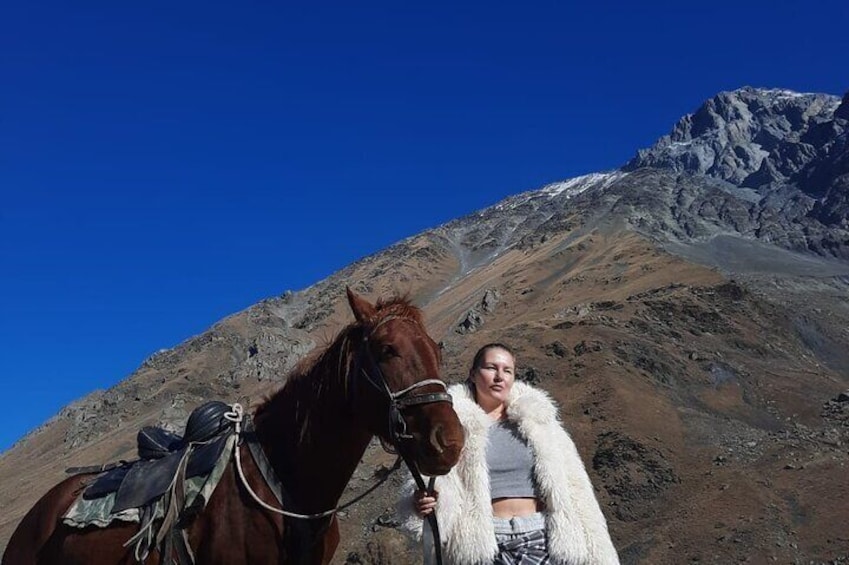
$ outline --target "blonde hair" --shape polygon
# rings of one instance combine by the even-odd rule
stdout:
[[[483,346],[475,353],[470,371],[479,368],[487,351],[491,349],[501,349],[508,353],[515,359],[515,354],[509,346],[499,342],[493,342]]]

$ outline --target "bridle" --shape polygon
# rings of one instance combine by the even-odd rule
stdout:
[[[425,379],[394,393],[390,388],[386,378],[372,354],[368,344],[369,337],[381,325],[395,318],[417,324],[413,319],[397,316],[387,316],[364,334],[357,362],[359,369],[351,372],[355,375],[361,372],[372,386],[383,394],[388,404],[387,414],[389,435],[388,442],[379,435],[383,449],[399,456],[395,468],[402,458],[421,492],[433,492],[436,477],[431,477],[429,483],[426,485],[418,467],[405,451],[399,447],[403,440],[413,439],[413,435],[407,434],[406,423],[401,410],[414,406],[439,402],[453,403],[452,397],[448,394],[446,384],[441,379]],[[435,508],[427,517],[433,535],[435,555],[437,565],[442,565],[441,541]],[[442,386],[442,392],[412,394],[416,389],[430,385]],[[361,365],[363,357],[369,362],[371,371]]]
[[[392,454],[404,453],[398,448],[403,440],[410,440],[414,437],[407,433],[407,426],[402,412],[408,407],[439,402],[453,403],[452,397],[448,394],[446,385],[441,379],[426,379],[415,383],[399,391],[392,391],[389,387],[387,380],[369,347],[369,339],[376,329],[387,322],[395,319],[415,323],[412,319],[399,316],[387,316],[363,335],[355,365],[349,373],[349,379],[356,379],[359,374],[363,375],[368,383],[382,395],[387,404],[388,430],[388,438],[379,435],[383,449]],[[440,386],[443,390],[439,392],[412,394],[419,388],[432,385]],[[418,472],[413,464],[404,457],[405,462],[414,474]],[[348,386],[353,389],[352,382]]]
[[[356,390],[355,380],[361,373],[368,383],[377,390],[387,403],[388,439],[378,433],[383,449],[399,457],[384,478],[354,499],[327,511],[311,514],[300,514],[273,507],[262,501],[249,484],[243,470],[238,442],[234,449],[237,471],[246,490],[258,504],[267,510],[287,517],[307,520],[324,518],[352,505],[366,496],[388,479],[390,474],[399,467],[402,460],[407,466],[419,490],[433,492],[436,477],[431,477],[427,486],[417,466],[400,446],[402,441],[414,439],[408,430],[402,412],[409,407],[440,402],[454,403],[444,382],[439,379],[426,379],[415,383],[399,391],[391,391],[387,380],[369,347],[369,339],[378,327],[392,320],[405,321],[419,325],[417,321],[404,316],[388,315],[364,333],[353,365],[348,372],[348,390]],[[248,445],[261,474],[281,506],[287,497],[284,489],[262,449],[256,441],[248,440]],[[226,418],[234,422],[237,435],[243,434],[243,421],[245,430],[249,430],[251,426],[250,420],[242,414],[242,407],[236,404]],[[427,516],[433,534],[437,565],[442,565],[441,544],[435,510]],[[434,385],[440,386],[443,391],[414,394],[417,389]]]

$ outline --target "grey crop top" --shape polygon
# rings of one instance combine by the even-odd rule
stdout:
[[[515,424],[507,422],[495,422],[489,428],[486,455],[490,480],[491,499],[504,498],[537,498],[533,477],[533,455],[530,448],[518,433]]]

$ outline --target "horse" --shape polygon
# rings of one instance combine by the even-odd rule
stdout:
[[[212,565],[308,563],[329,563],[340,540],[335,507],[373,437],[391,445],[416,471],[429,476],[445,475],[457,462],[464,443],[463,431],[439,375],[440,349],[425,330],[421,311],[406,298],[380,299],[374,304],[346,288],[348,302],[355,319],[324,350],[299,363],[281,388],[259,405],[252,416],[256,440],[272,470],[271,482],[278,479],[297,518],[282,514],[271,485],[244,442],[239,442],[206,506],[184,527],[184,535],[196,564]],[[125,542],[139,532],[139,524],[114,521],[106,527],[75,528],[62,523],[63,515],[95,475],[83,474],[70,477],[50,489],[26,514],[9,540],[1,565],[129,565],[138,561]],[[166,564],[179,557],[159,547],[152,550],[143,562],[152,565]]]

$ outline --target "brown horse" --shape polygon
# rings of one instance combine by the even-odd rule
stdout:
[[[439,379],[439,349],[423,328],[421,312],[404,298],[377,302],[375,306],[348,290],[348,300],[356,321],[343,330],[322,353],[294,370],[283,387],[256,410],[254,418],[256,437],[297,513],[315,514],[334,509],[373,435],[396,444],[396,448],[425,475],[443,475],[456,463],[463,445],[463,431]],[[304,563],[329,563],[340,538],[335,513],[323,519],[298,519],[286,517],[262,507],[245,487],[232,459],[206,506],[186,528],[187,540],[198,564],[218,565]],[[133,550],[122,545],[138,531],[138,524],[115,522],[107,528],[74,528],[64,525],[61,518],[93,475],[77,475],[64,480],[42,497],[26,515],[10,539],[1,565],[113,565],[134,563]],[[274,493],[262,476],[247,446],[237,447],[246,482],[264,503],[278,508]],[[145,563],[156,565],[169,562],[154,550]]]

